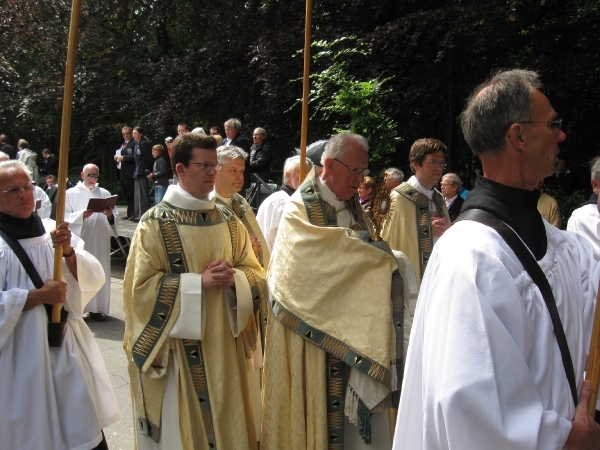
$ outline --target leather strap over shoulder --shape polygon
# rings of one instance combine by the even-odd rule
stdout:
[[[500,235],[513,251],[520,261],[529,275],[540,290],[545,302],[550,315],[561,354],[563,363],[570,388],[575,407],[578,405],[578,398],[573,365],[564,330],[556,305],[555,299],[550,285],[544,273],[530,251],[516,233],[512,229],[496,216],[486,211],[479,209],[469,209],[461,214],[456,221],[469,220],[480,223],[494,229]]]

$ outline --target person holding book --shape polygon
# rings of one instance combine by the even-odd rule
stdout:
[[[107,199],[112,196],[110,192],[98,186],[99,170],[95,164],[88,164],[83,167],[81,174],[82,180],[74,187],[66,191],[65,220],[71,224],[71,230],[85,241],[85,250],[95,256],[100,262],[104,268],[106,281],[103,287],[90,301],[85,308],[85,312],[89,313],[90,317],[98,321],[106,321],[106,317],[109,313],[111,273],[110,264],[110,242],[112,236],[118,237],[118,223],[115,219],[117,214],[116,206],[112,207],[105,205],[104,210],[93,204],[99,199]],[[115,203],[106,200],[105,203]]]

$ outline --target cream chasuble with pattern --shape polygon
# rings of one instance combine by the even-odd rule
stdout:
[[[264,271],[254,255],[246,229],[229,209],[216,205],[214,198],[200,201],[187,193],[179,186],[170,186],[162,202],[144,214],[133,238],[125,276],[124,293],[126,330],[124,346],[129,359],[129,370],[133,395],[137,446],[142,449],[182,449],[191,450],[215,448],[241,450],[257,448],[246,375],[246,363],[256,349],[258,340],[254,319],[263,290]],[[203,289],[201,275],[208,264],[221,258],[231,261],[236,270],[235,287]]]

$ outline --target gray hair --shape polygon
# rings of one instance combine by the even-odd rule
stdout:
[[[363,148],[366,153],[370,152],[367,140],[363,136],[352,133],[341,133],[332,137],[327,143],[321,157],[321,164],[324,164],[326,159],[331,159],[340,157],[344,155],[348,148],[348,142],[353,141]]]
[[[0,175],[7,171],[11,169],[19,169],[25,172],[29,178],[30,182],[33,182],[32,175],[30,168],[19,160],[9,160],[0,162]]]
[[[284,175],[293,173],[293,171],[300,167],[301,158],[300,155],[298,155],[287,158],[284,164],[284,168],[283,169]],[[309,158],[305,158],[305,165],[308,166],[308,170],[312,170],[313,164]]]
[[[203,135],[207,135],[206,134],[203,128],[201,127],[197,127],[193,129],[192,132],[197,133],[199,133]]]
[[[240,131],[242,126],[240,120],[236,118],[231,118],[224,123],[224,127],[231,127],[238,131],[239,132]]]
[[[451,185],[456,186],[460,188],[462,184],[461,178],[457,175],[453,173],[447,173],[442,176],[441,180],[447,179],[450,183]]]
[[[460,114],[460,122],[465,139],[476,155],[486,152],[501,152],[505,147],[505,133],[513,123],[531,121],[533,89],[540,89],[542,85],[536,72],[527,70],[511,70],[509,71],[499,71],[488,80],[477,87],[468,99],[466,109]]]
[[[591,171],[591,178],[596,180],[600,182],[600,156],[599,156],[590,161]]]
[[[392,167],[385,170],[385,174],[387,174],[389,178],[390,178],[400,183],[404,180],[404,174],[400,169]]]
[[[0,162],[4,161],[8,161],[10,159],[9,155],[1,151],[0,152]]]
[[[217,158],[219,164],[225,164],[227,161],[239,158],[246,160],[249,154],[242,149],[236,146],[228,145],[230,146],[221,146],[217,148]]]
[[[267,133],[265,129],[261,127],[257,127],[255,130],[255,131],[258,130],[260,134],[262,134],[265,138],[267,137]]]

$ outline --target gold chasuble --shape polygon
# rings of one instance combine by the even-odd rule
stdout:
[[[269,312],[263,374],[263,411],[261,425],[261,450],[309,450],[344,449],[345,427],[351,427],[357,440],[371,441],[370,413],[383,412],[387,418],[387,409],[397,407],[402,379],[404,344],[404,297],[406,292],[404,280],[398,271],[398,263],[385,242],[370,242],[362,210],[356,196],[336,208],[323,200],[326,187],[316,179],[313,171],[291,198],[282,217],[268,272]],[[338,214],[352,214],[354,224],[351,229],[337,226]]]
[[[268,267],[270,257],[269,248],[260,228],[257,221],[251,206],[248,203],[241,195],[235,193],[229,202],[224,198],[217,194],[216,199],[217,203],[222,204],[230,208],[242,222],[250,234],[254,235],[259,239],[261,246],[261,252],[258,256],[259,261],[266,270]]]
[[[125,334],[124,347],[128,357],[128,365],[133,399],[137,445],[138,449],[216,449],[249,450],[257,447],[246,376],[246,361],[256,349],[257,339],[254,315],[259,306],[264,284],[264,270],[254,255],[246,229],[230,210],[214,203],[214,198],[207,200],[195,199],[178,186],[170,186],[162,202],[147,212],[139,223],[132,241],[124,281]],[[203,288],[201,274],[208,264],[219,259],[231,261],[236,270],[235,289],[228,287]]]
[[[253,409],[256,428],[256,437],[260,441],[261,392],[261,382],[260,371],[262,368],[262,354],[265,342],[264,341],[266,328],[267,314],[266,295],[261,302],[259,309],[255,311],[255,320],[257,331],[260,335],[260,347],[259,351],[255,353],[248,365],[248,373],[249,393]],[[257,257],[260,263],[266,271],[268,267],[270,256],[269,247],[258,224],[252,208],[242,196],[236,193],[229,199],[221,196],[215,191],[215,197],[216,203],[228,207],[244,225],[248,231],[248,233],[257,237],[261,245],[261,250]]]
[[[427,263],[433,249],[434,241],[431,225],[431,210],[435,209],[440,217],[446,217],[450,223],[449,214],[442,195],[437,190],[433,190],[432,200],[407,182],[403,182],[391,191],[392,207],[391,216],[384,224],[381,235],[391,248],[405,254],[411,261],[415,269],[418,285],[420,285]]]

